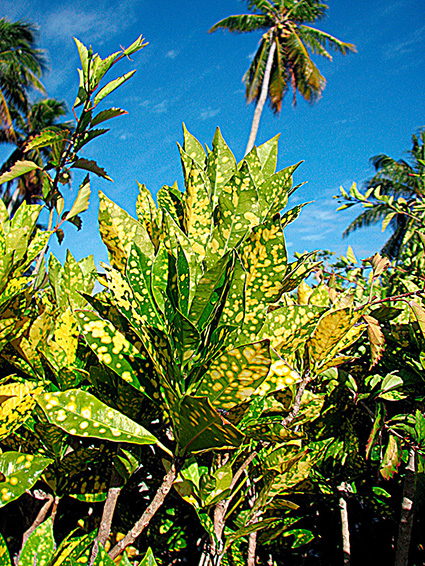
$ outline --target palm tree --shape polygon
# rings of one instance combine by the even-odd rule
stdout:
[[[417,200],[425,198],[425,127],[418,134],[412,136],[412,147],[408,152],[408,160],[402,159],[398,161],[387,155],[381,154],[371,158],[371,162],[376,170],[376,174],[364,184],[367,191],[380,188],[380,194],[396,198],[404,197],[410,209]],[[401,250],[406,241],[406,237],[412,226],[412,219],[405,214],[394,214],[390,223],[393,233],[382,249],[382,253],[391,258],[398,258]],[[343,234],[345,236],[361,228],[377,224],[392,212],[386,203],[372,196],[368,199],[374,205],[367,208],[353,220]]]
[[[313,61],[310,54],[317,54],[332,60],[329,50],[344,54],[356,50],[354,45],[343,42],[332,36],[308,25],[324,18],[328,6],[316,0],[248,0],[248,6],[254,13],[230,16],[216,23],[209,31],[210,33],[222,28],[232,32],[241,33],[264,30],[258,49],[249,68],[244,77],[246,88],[246,97],[249,104],[256,99],[257,103],[246,151],[247,154],[254,145],[263,108],[268,97],[273,110],[277,115],[281,110],[283,97],[291,87],[293,94],[293,101],[295,105],[297,91],[308,101],[312,103],[320,97],[326,83],[325,79]]]
[[[72,130],[74,125],[70,122],[58,122],[67,112],[65,102],[54,99],[43,99],[28,106],[27,114],[19,113],[12,105],[11,116],[14,127],[14,142],[15,148],[7,159],[0,167],[0,175],[8,170],[18,161],[26,159],[37,163],[41,166],[48,161],[50,153],[48,147],[26,152],[25,147],[30,140],[47,127],[51,130],[64,129]],[[42,181],[39,171],[32,171],[18,179],[16,186],[14,180],[7,184],[1,197],[8,205],[8,213],[12,215],[18,203],[23,199],[29,203],[41,199]],[[9,132],[5,129],[0,129],[0,143],[13,143],[8,136]],[[11,188],[15,186],[13,193],[11,195]]]
[[[2,130],[12,142],[15,141],[15,130],[12,115],[15,110],[24,113],[28,112],[28,92],[32,87],[44,93],[44,87],[39,79],[46,65],[46,59],[43,51],[35,47],[36,37],[36,31],[33,25],[25,21],[10,22],[5,18],[0,18],[0,117]]]

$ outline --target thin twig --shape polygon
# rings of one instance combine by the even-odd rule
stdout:
[[[18,563],[20,555],[22,551],[25,544],[32,533],[36,530],[38,526],[42,524],[51,506],[54,501],[54,497],[50,494],[46,494],[44,498],[46,501],[39,511],[35,519],[30,527],[24,532],[22,542],[21,549],[17,556],[17,563]]]
[[[109,553],[109,556],[114,559],[128,546],[134,542],[147,526],[155,514],[164,502],[165,498],[171,489],[174,482],[183,464],[183,461],[173,461],[169,470],[164,477],[161,485],[158,489],[152,501],[146,509],[139,520],[135,524],[125,537],[116,544]]]

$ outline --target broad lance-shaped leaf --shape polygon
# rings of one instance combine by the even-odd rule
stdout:
[[[275,301],[281,296],[281,279],[287,265],[287,258],[285,242],[279,218],[254,228],[243,244],[240,250],[241,261],[247,273],[245,301],[244,338],[250,341],[256,340],[258,332],[263,323],[266,312],[266,305]]]
[[[0,177],[0,184],[8,183],[14,179],[27,173],[35,170],[39,170],[42,168],[35,163],[31,161],[25,160],[17,161],[11,168],[8,172],[3,173]]]
[[[397,471],[400,464],[402,455],[402,451],[400,446],[400,442],[398,438],[392,434],[389,434],[388,442],[380,468],[380,472],[384,479],[391,479]]]
[[[213,206],[208,191],[207,184],[207,180],[203,171],[194,161],[186,180],[186,190],[183,201],[184,203],[184,228],[187,235],[192,241],[192,246],[194,251],[199,257],[200,262],[205,256],[205,249],[212,230],[213,222]]]
[[[93,127],[103,122],[112,118],[126,114],[128,114],[128,112],[119,108],[109,108],[111,109],[104,110],[98,113],[90,122],[91,127]]]
[[[53,556],[55,548],[55,544],[52,525],[52,518],[50,517],[39,525],[33,533],[29,537],[25,543],[19,556],[18,566],[27,566],[35,564],[38,566],[47,566]]]
[[[264,181],[264,176],[262,171],[261,162],[258,156],[256,147],[253,147],[251,151],[243,158],[242,165],[244,161],[248,166],[250,173],[256,187],[260,186]]]
[[[214,205],[216,205],[222,189],[237,170],[236,161],[231,151],[224,140],[218,127],[217,128],[213,140],[213,148],[208,157],[206,171],[209,178],[211,190],[211,198]]]
[[[139,566],[158,566],[151,548],[149,547],[143,559],[140,563]]]
[[[125,381],[137,389],[142,390],[137,374],[128,360],[136,356],[140,357],[140,353],[125,337],[122,333],[115,328],[111,322],[104,320],[94,313],[89,311],[79,311],[76,316],[77,321],[80,327],[81,331],[90,347],[94,352],[101,363],[105,364]]]
[[[161,329],[165,326],[158,311],[152,293],[151,285],[152,263],[152,259],[145,255],[135,242],[130,246],[129,254],[129,258],[126,271],[126,276],[135,300],[134,308],[137,312],[142,322]]]
[[[63,540],[49,565],[50,566],[67,566],[73,564],[88,563],[92,546],[98,532],[95,530],[92,532],[79,537],[71,537],[74,531],[68,537]]]
[[[32,394],[37,391],[33,383],[27,381],[25,384],[21,383],[11,383],[0,386],[0,396],[1,400],[0,409],[0,440],[4,439],[22,425],[30,416],[35,404]]]
[[[21,496],[24,492],[32,488],[44,470],[52,461],[51,459],[41,456],[12,451],[8,451],[0,455],[0,473],[4,480],[0,481],[0,507],[1,507]]]
[[[69,134],[69,130],[54,131],[46,129],[42,131],[39,135],[35,136],[25,147],[25,152],[26,152],[48,146],[54,144],[52,143],[60,142],[67,138]]]
[[[99,195],[99,227],[101,236],[104,243],[108,249],[111,265],[123,273],[126,267],[131,245],[134,241],[146,256],[154,258],[154,247],[144,226],[130,216],[126,212],[100,192]]]
[[[11,561],[9,552],[5,541],[1,533],[0,534],[0,566],[12,566],[12,562]]]
[[[178,403],[170,408],[170,414],[174,424],[176,436],[181,454],[208,450],[216,448],[233,447],[239,446],[244,439],[244,435],[235,427],[215,410],[208,399],[204,397],[198,397],[184,396]]]
[[[361,314],[354,312],[349,308],[335,311],[324,315],[319,322],[309,342],[309,350],[311,359],[316,367],[327,360],[337,343],[341,340],[360,318]]]
[[[203,376],[201,383],[196,392],[198,396],[207,396],[213,405],[227,410],[249,399],[267,376],[271,363],[268,340],[259,342],[232,349],[225,352],[212,362]]]
[[[231,249],[236,247],[251,228],[258,225],[260,221],[260,211],[259,211],[257,190],[250,174],[248,166],[244,164],[240,171],[236,172],[233,176],[223,187],[219,198],[218,209],[218,221],[207,247],[206,261],[210,266]]]
[[[276,214],[280,212],[286,205],[289,197],[292,191],[293,183],[292,176],[295,170],[297,169],[301,162],[286,168],[274,174],[270,177],[258,188],[260,209],[263,220],[270,219]]]
[[[206,157],[205,151],[202,145],[193,135],[189,133],[184,123],[183,124],[184,145],[183,148],[184,152],[196,163],[204,170]]]
[[[89,200],[91,193],[89,176],[87,175],[82,184],[80,185],[77,197],[72,206],[70,211],[64,214],[63,219],[65,220],[69,220],[88,209],[89,204]]]
[[[72,435],[87,437],[92,437],[119,442],[126,442],[140,445],[157,443],[157,439],[143,427],[118,411],[101,402],[93,395],[78,389],[72,389],[65,392],[47,393],[37,396],[37,401],[45,413],[50,422]]]
[[[280,135],[279,133],[278,135],[261,145],[257,147],[257,154],[259,158],[262,165],[263,174],[266,179],[272,176],[275,172],[277,164],[278,142]]]
[[[159,214],[156,206],[151,194],[144,184],[139,184],[138,182],[139,192],[136,203],[136,212],[140,223],[144,224],[152,242],[154,243],[155,249],[159,249],[161,232],[159,225]]]
[[[265,319],[264,325],[260,333],[260,337],[270,339],[270,343],[273,349],[277,351],[282,355],[289,355],[296,351],[312,334],[318,322],[324,311],[323,308],[310,305],[292,305],[279,308],[268,313]]]
[[[128,80],[133,76],[136,70],[132,70],[114,80],[111,81],[102,88],[96,95],[93,102],[93,106],[95,106],[108,95]]]
[[[179,228],[182,229],[184,220],[184,212],[182,198],[183,200],[183,194],[178,190],[177,185],[172,187],[165,185],[157,192],[157,196],[158,210],[167,211],[168,213]]]
[[[373,317],[369,315],[364,315],[364,319],[367,324],[367,330],[371,351],[371,367],[373,367],[380,359],[382,357],[385,346],[385,338],[378,321]]]
[[[112,181],[111,177],[108,176],[105,170],[101,167],[93,160],[89,160],[85,158],[78,158],[71,166],[71,167],[94,173],[98,176],[106,179]]]

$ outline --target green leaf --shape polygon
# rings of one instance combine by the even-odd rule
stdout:
[[[95,107],[100,101],[128,80],[133,76],[136,70],[131,71],[112,81],[111,81],[100,90],[96,95],[93,102],[93,107]]]
[[[149,44],[144,40],[144,39],[142,35],[140,35],[129,47],[123,50],[123,55],[127,57],[131,57],[130,56],[144,47]]]
[[[202,398],[185,396],[178,403],[178,405],[171,407],[171,416],[174,422],[177,438],[181,453],[198,452],[215,448],[236,447],[240,445],[244,437],[232,424],[215,411],[207,398]]]
[[[65,392],[39,394],[36,399],[51,423],[57,426],[72,435],[105,439],[115,442],[126,442],[134,444],[156,444],[157,439],[144,428],[118,411],[101,402],[94,396],[82,390],[72,389]]]
[[[52,461],[51,459],[41,456],[12,451],[0,454],[0,471],[4,480],[0,482],[0,508],[21,496],[27,490],[31,489],[45,469]]]
[[[401,460],[402,453],[399,440],[392,433],[389,436],[388,442],[381,465],[380,470],[381,475],[387,480],[392,478],[397,471],[400,464]]]
[[[208,157],[206,169],[209,178],[211,189],[211,198],[214,205],[218,203],[218,198],[223,188],[234,174],[237,170],[236,161],[231,151],[224,140],[218,127],[217,128],[213,140],[213,148]]]
[[[108,249],[111,265],[123,273],[125,272],[131,246],[134,241],[146,256],[153,258],[155,253],[154,247],[144,226],[130,216],[126,212],[100,192],[99,195],[99,224],[101,237]]]
[[[207,396],[213,405],[227,410],[248,400],[265,379],[269,371],[271,362],[269,350],[269,340],[264,341],[242,346],[238,348],[231,349],[223,353],[209,365],[207,371],[203,374],[201,383],[196,392],[198,396]]]
[[[155,559],[151,548],[149,547],[143,559],[139,564],[139,566],[157,566],[157,563]]]
[[[188,131],[184,123],[183,124],[184,145],[183,148],[184,152],[196,163],[200,166],[203,171],[205,166],[206,156],[205,151],[201,143],[192,135]]]
[[[89,204],[89,200],[91,193],[89,176],[87,175],[82,184],[80,185],[77,197],[72,206],[70,211],[66,213],[63,218],[65,220],[69,220],[74,217],[88,209]]]
[[[98,546],[98,550],[95,561],[94,562],[94,566],[116,566],[115,563],[109,556],[105,549],[101,543],[99,543]]]
[[[0,566],[13,566],[10,558],[9,551],[8,551],[6,543],[3,537],[0,532]]]
[[[49,518],[36,528],[36,530],[30,535],[20,553],[18,566],[27,566],[35,564],[38,566],[47,566],[54,554],[55,544],[53,533],[52,520],[50,516]]]
[[[90,122],[90,126],[93,127],[99,124],[112,118],[127,114],[129,113],[123,109],[117,108],[109,108],[111,109],[104,110],[98,113]]]
[[[94,160],[90,160],[83,158],[78,158],[71,166],[72,168],[76,168],[91,172],[95,174],[100,177],[104,178],[110,181],[113,181],[107,174],[104,169],[97,165],[97,164]]]
[[[88,66],[89,56],[87,48],[80,41],[74,37],[74,40],[77,46],[78,52],[79,52],[80,60],[81,61],[83,74],[86,80],[88,79]]]
[[[292,175],[301,162],[286,168],[274,174],[270,177],[258,188],[260,209],[263,220],[270,219],[276,214],[280,212],[286,205],[289,197],[292,192],[293,183],[292,179]]]
[[[423,337],[425,338],[425,312],[421,306],[415,302],[410,300],[409,304],[415,316],[417,321]]]
[[[382,403],[378,403],[376,409],[375,413],[375,417],[371,433],[370,433],[366,448],[366,459],[368,459],[377,437],[380,433],[384,425],[385,421],[385,408]]]
[[[27,382],[25,383],[10,383],[0,386],[0,396],[3,400],[0,406],[0,440],[4,439],[25,423],[30,416],[35,404],[32,394],[34,391],[33,383]]]
[[[280,133],[272,139],[257,147],[257,153],[261,163],[264,176],[266,179],[272,176],[275,172],[277,163],[278,143]]]
[[[39,135],[35,136],[25,147],[25,153],[34,149],[39,149],[51,145],[55,143],[61,142],[68,137],[70,132],[68,130],[52,131],[47,129],[42,131]]]
[[[0,177],[0,184],[6,183],[29,172],[36,170],[41,170],[41,167],[35,163],[31,161],[26,160],[22,160],[16,162],[11,168],[8,172],[3,173]]]
[[[97,531],[93,531],[92,533],[84,535],[80,537],[73,537],[69,536],[63,540],[55,554],[49,566],[73,566],[79,563],[88,563],[90,551],[93,543],[97,535]]]

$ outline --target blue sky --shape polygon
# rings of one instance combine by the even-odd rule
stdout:
[[[130,213],[135,214],[136,180],[146,184],[154,194],[163,185],[177,181],[182,189],[182,179],[176,142],[182,142],[182,121],[201,142],[210,145],[217,125],[239,161],[243,156],[254,110],[254,105],[246,105],[242,78],[257,47],[261,34],[232,34],[220,31],[210,35],[206,32],[215,22],[229,15],[247,12],[243,0],[187,1],[107,0],[89,1],[2,0],[2,14],[11,20],[24,19],[37,23],[40,29],[39,45],[49,52],[50,71],[43,79],[50,96],[65,99],[70,109],[76,94],[79,61],[72,35],[92,46],[103,57],[133,42],[141,33],[150,44],[116,70],[117,75],[136,67],[137,74],[108,100],[108,105],[126,109],[130,114],[110,121],[112,131],[88,146],[85,156],[98,161],[113,179],[114,184],[93,177],[90,210],[83,215],[84,227],[79,233],[69,224],[61,249],[53,242],[51,249],[62,260],[68,246],[78,259],[93,252],[97,262],[107,260],[106,251],[99,238],[97,229],[98,189],[102,191]],[[333,63],[317,58],[318,65],[328,82],[320,101],[311,107],[299,97],[297,107],[292,107],[290,95],[285,99],[280,116],[274,116],[268,107],[263,113],[257,143],[261,143],[281,132],[278,169],[304,160],[295,177],[296,183],[307,182],[293,197],[292,204],[314,200],[294,224],[285,231],[290,252],[317,249],[329,249],[340,254],[351,244],[359,257],[365,257],[378,250],[388,235],[382,235],[379,228],[366,230],[342,240],[341,233],[357,211],[336,212],[337,204],[332,198],[342,185],[347,189],[355,180],[359,185],[374,173],[368,159],[381,152],[398,158],[410,147],[411,134],[425,124],[425,13],[423,0],[329,0],[329,16],[316,27],[357,46],[358,53],[345,56],[335,55]]]

